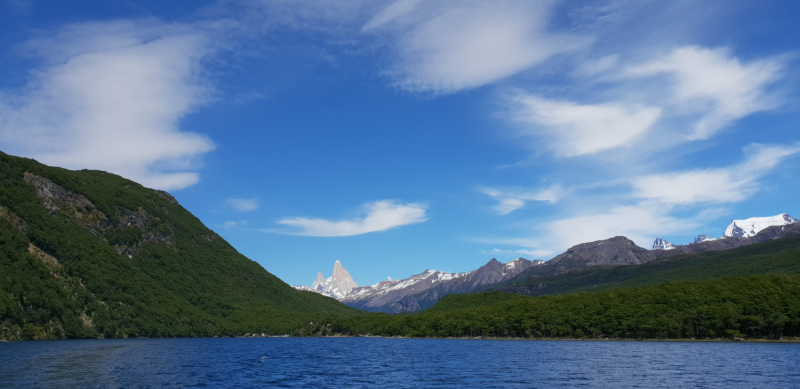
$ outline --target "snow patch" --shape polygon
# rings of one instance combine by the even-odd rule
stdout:
[[[765,217],[755,217],[742,220],[733,220],[729,226],[726,229],[723,236],[726,237],[750,237],[754,236],[764,229],[773,226],[778,226],[796,223],[800,221],[785,213],[783,213],[775,216]]]

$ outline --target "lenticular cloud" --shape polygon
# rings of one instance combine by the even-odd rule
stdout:
[[[179,130],[178,124],[180,119],[210,99],[211,89],[203,79],[200,61],[211,53],[209,39],[202,33],[190,27],[166,26],[150,22],[109,22],[69,26],[50,38],[31,42],[26,47],[42,60],[42,66],[27,88],[0,98],[0,143],[6,151],[35,158],[44,163],[75,169],[89,168],[109,171],[158,189],[181,189],[199,181],[199,174],[191,170],[197,155],[214,150],[214,144],[204,135]]]
[[[351,220],[333,221],[322,219],[311,219],[299,217],[284,219],[277,223],[300,229],[294,232],[278,231],[282,233],[295,235],[328,237],[336,237],[351,236],[387,230],[405,225],[421,223],[427,221],[426,212],[427,206],[419,203],[412,203],[402,204],[389,200],[383,200],[364,204],[364,217]]]

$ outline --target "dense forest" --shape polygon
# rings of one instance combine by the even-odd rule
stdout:
[[[800,275],[764,275],[748,277],[726,278],[699,281],[671,282],[647,287],[614,289],[606,291],[532,297],[501,292],[490,292],[444,296],[433,308],[410,315],[375,314],[344,318],[330,317],[325,321],[308,326],[297,334],[368,334],[385,336],[434,337],[611,338],[623,339],[712,338],[779,338],[800,336]]]
[[[647,286],[672,281],[700,280],[727,277],[737,277],[766,274],[800,274],[800,237],[787,237],[729,250],[696,254],[690,254],[661,259],[638,265],[608,267],[604,266],[596,266],[574,269],[553,275],[524,277],[501,284],[489,285],[486,290],[504,291],[532,296],[579,292],[584,291],[599,291],[623,287]]]
[[[485,293],[445,296],[433,308],[407,316],[362,312],[315,293],[297,291],[241,254],[187,211],[169,193],[152,190],[115,175],[98,171],[71,171],[0,153],[0,340],[75,338],[239,336],[249,333],[290,334],[301,336],[366,335],[429,337],[616,338],[776,338],[800,336],[800,238],[785,238],[722,252],[680,256],[641,265],[576,269],[558,274],[516,280]]]
[[[289,332],[320,314],[354,315],[360,312],[321,295],[297,291],[242,255],[182,207],[167,193],[149,189],[115,175],[98,171],[73,171],[45,166],[34,161],[0,154],[0,340],[100,337],[150,337],[239,335],[248,332],[279,334]]]

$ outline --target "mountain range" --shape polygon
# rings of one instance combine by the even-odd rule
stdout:
[[[720,239],[729,238],[743,238],[752,237],[756,235],[765,228],[773,226],[781,226],[800,222],[799,220],[785,213],[768,217],[754,217],[742,220],[733,220],[728,226]],[[653,245],[652,249],[662,249],[667,250],[682,246],[679,244],[673,244],[661,238],[656,238]],[[692,243],[699,243],[707,241],[716,240],[707,235],[699,235]]]
[[[676,245],[659,238],[655,242],[652,250],[641,248],[625,237],[619,236],[599,241],[584,243],[571,247],[563,253],[547,261],[536,260],[532,261],[521,258],[504,264],[494,259],[475,271],[462,273],[451,273],[429,270],[405,279],[393,281],[389,280],[370,286],[361,287],[353,286],[348,293],[341,288],[335,289],[334,285],[356,285],[339,261],[335,263],[333,276],[325,280],[320,272],[311,289],[304,286],[293,286],[297,289],[313,291],[336,298],[345,304],[359,309],[391,313],[413,312],[431,307],[442,297],[447,295],[479,292],[493,289],[527,279],[563,273],[574,269],[643,264],[663,258],[714,251],[722,251],[784,237],[800,235],[800,222],[786,213],[771,217],[763,217],[732,221],[721,238],[713,239],[706,235],[699,235],[694,242],[686,245]],[[514,292],[513,288],[504,290]]]
[[[293,288],[241,254],[187,211],[167,192],[152,190],[118,176],[100,171],[71,171],[0,153],[0,340],[75,338],[238,336],[291,333],[295,335],[372,334],[415,336],[460,336],[467,333],[494,336],[551,336],[584,337],[589,333],[619,337],[704,337],[744,333],[754,337],[780,338],[783,333],[799,333],[797,282],[800,271],[800,222],[788,215],[734,221],[729,233],[719,240],[700,235],[692,244],[647,251],[622,236],[576,245],[548,261],[518,259],[503,264],[494,258],[477,270],[457,274],[429,270],[404,280],[389,280],[360,288],[340,262],[336,262],[330,278],[319,273],[311,286]],[[665,321],[662,308],[654,316],[653,307],[668,307],[676,311]],[[423,312],[406,315],[372,314],[352,308],[397,313]],[[545,294],[561,296],[530,299]]]

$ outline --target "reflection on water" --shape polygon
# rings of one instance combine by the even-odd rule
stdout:
[[[215,339],[152,339],[47,341],[0,343],[0,387],[110,388],[125,387],[368,387],[571,387],[625,387],[699,387],[722,388],[745,387],[800,387],[800,344],[705,343],[695,342],[636,342],[447,340],[359,338],[219,338]]]

